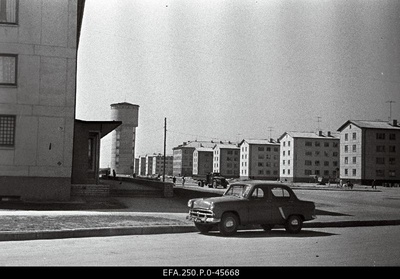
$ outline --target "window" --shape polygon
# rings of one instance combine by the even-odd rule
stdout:
[[[348,169],[344,169],[345,173],[345,176],[348,176]]]
[[[255,188],[252,194],[252,198],[259,198],[261,199],[265,197],[264,192],[261,188]]]
[[[355,140],[356,140],[357,136],[356,137],[357,134],[356,133],[352,133],[352,139]]]
[[[17,24],[17,6],[18,0],[0,0],[0,23],[3,24]]]
[[[344,152],[346,152],[347,154],[348,150],[348,145],[345,145],[344,148]]]
[[[15,140],[15,133],[16,117],[12,115],[0,115],[0,146],[10,146],[10,147],[14,146]]]
[[[355,176],[357,175],[356,169],[352,169],[352,175]]]
[[[329,147],[329,142],[324,142],[324,147]]]
[[[339,144],[336,142],[334,142],[333,145],[333,147],[336,147],[334,148],[338,147]]]
[[[352,152],[356,152],[357,150],[357,145],[353,145],[352,148]]]
[[[389,139],[392,140],[396,140],[396,134],[389,134]]]
[[[385,138],[385,133],[377,133],[376,135],[376,139],[380,139],[384,140]]]
[[[274,197],[277,198],[289,198],[290,196],[289,192],[285,189],[278,187],[271,189],[271,191]]]
[[[305,175],[310,175],[313,173],[311,172],[313,171],[309,170],[306,169],[305,171]]]
[[[348,141],[348,135],[349,134],[345,133],[345,141]]]
[[[258,147],[258,151],[264,151],[264,147]]]
[[[376,146],[376,152],[385,152],[385,146]]]
[[[396,163],[395,158],[391,157],[389,159],[389,165],[395,165]]]
[[[310,151],[306,151],[305,154],[307,156],[312,156],[312,152]]]
[[[389,177],[395,177],[396,175],[396,171],[394,170],[389,170]]]
[[[305,160],[305,165],[311,166],[312,165],[312,161],[310,160]]]
[[[348,157],[345,157],[344,159],[344,163],[347,164],[348,164]]]
[[[320,146],[320,142],[319,141],[315,141],[315,146],[318,147]]]
[[[9,54],[0,54],[0,85],[16,85],[17,61],[17,55]]]
[[[376,160],[376,164],[385,164],[385,158],[383,157],[377,157]]]
[[[352,160],[353,164],[356,164],[357,160],[357,157],[353,157]]]
[[[376,176],[379,177],[384,177],[384,170],[376,170]]]
[[[396,146],[389,146],[389,152],[396,152]]]
[[[312,142],[308,141],[306,141],[305,144],[305,146],[312,146]]]
[[[329,161],[324,161],[324,166],[329,166]]]

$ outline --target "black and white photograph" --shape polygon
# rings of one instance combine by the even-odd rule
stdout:
[[[0,0],[0,267],[127,267],[152,277],[255,277],[277,267],[277,274],[295,267],[319,268],[324,267],[400,267],[400,0]]]

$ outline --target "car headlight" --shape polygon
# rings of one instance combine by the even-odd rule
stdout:
[[[210,210],[213,210],[215,206],[214,203],[211,203],[210,206]]]
[[[191,208],[193,204],[193,200],[189,200],[187,205],[188,205],[189,208]]]

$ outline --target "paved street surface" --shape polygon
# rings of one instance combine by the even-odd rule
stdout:
[[[0,265],[5,266],[150,266],[196,266],[213,267],[232,266],[236,267],[245,266],[400,266],[400,226],[380,226],[372,227],[306,229],[298,235],[291,235],[280,229],[266,233],[260,230],[256,231],[241,231],[234,237],[223,237],[216,233],[205,235],[198,233],[101,237],[68,239],[0,242]]]

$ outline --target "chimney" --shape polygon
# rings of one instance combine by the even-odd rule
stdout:
[[[396,119],[393,119],[392,125],[395,127],[399,124],[398,123]]]
[[[327,133],[328,137],[331,137],[331,131],[328,131]]]
[[[318,131],[318,135],[320,136],[324,136],[323,135],[322,131]]]

